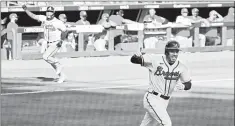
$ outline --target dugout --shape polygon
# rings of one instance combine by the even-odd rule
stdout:
[[[215,10],[223,16],[227,14],[229,7],[234,7],[234,2],[228,2],[224,1],[222,2],[189,2],[155,3],[150,2],[142,3],[127,3],[123,4],[117,3],[107,4],[87,4],[75,5],[75,2],[47,2],[47,4],[38,6],[39,5],[32,5],[28,8],[36,14],[45,14],[45,7],[49,5],[55,5],[56,13],[56,17],[62,13],[66,14],[69,22],[76,22],[79,18],[79,12],[82,10],[86,10],[88,15],[88,20],[91,24],[95,24],[100,20],[102,13],[108,13],[111,15],[115,13],[115,11],[120,9],[124,10],[124,18],[131,19],[131,20],[141,22],[146,14],[148,13],[148,8],[156,8],[156,14],[160,16],[164,17],[170,21],[170,22],[174,22],[176,18],[180,13],[181,8],[185,7],[190,10],[195,7],[199,9],[199,15],[204,18],[208,18],[210,10]],[[40,26],[40,22],[38,22],[32,19],[22,10],[21,6],[17,6],[15,5],[11,6],[7,4],[6,6],[2,6],[1,11],[1,19],[10,15],[10,13],[17,13],[19,17],[18,25],[23,27]],[[29,45],[34,45],[33,41],[34,42],[38,35],[37,33],[27,33],[22,35],[23,42],[29,42]],[[136,32],[132,32],[131,34],[136,34]]]
[[[124,18],[126,18],[135,21],[141,22],[146,14],[148,14],[148,9],[125,9],[124,12]],[[170,22],[174,22],[177,16],[180,15],[180,9],[182,8],[156,8],[156,14],[160,16],[164,17],[170,21]],[[40,26],[40,22],[36,21],[32,19],[24,12],[13,12],[15,13],[19,16],[18,22],[17,22],[19,26],[27,27],[36,26]],[[88,22],[89,20],[91,24],[96,24],[100,19],[102,14],[105,13],[114,14],[116,10],[89,10],[87,11],[88,17]],[[212,10],[215,10],[223,16],[225,16],[227,13],[229,6],[221,7],[209,7],[211,8],[205,7],[201,7],[199,6],[200,13],[199,15],[204,18],[206,18],[209,16],[209,12]],[[56,17],[57,17],[62,13],[66,14],[69,22],[77,22],[75,21],[79,20],[79,13],[80,11],[76,10],[78,11],[73,10],[75,11],[56,11]],[[32,33],[34,34],[24,34],[22,38],[24,39],[22,40],[27,40],[36,39],[37,37],[37,33]],[[2,12],[1,16],[2,20],[3,18],[9,16],[12,12]],[[35,14],[40,14],[44,15],[46,13],[44,12],[34,11]],[[189,12],[191,9],[193,8],[189,8]],[[9,18],[7,21],[8,24],[9,20]]]

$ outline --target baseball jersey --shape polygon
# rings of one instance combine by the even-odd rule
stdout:
[[[224,17],[224,22],[234,22],[234,15],[233,14],[229,14]]]
[[[195,17],[193,16],[188,16],[188,18],[196,22],[200,22],[203,18],[200,16]]]
[[[122,25],[123,23],[124,18],[122,16],[118,15],[112,15],[109,17],[109,21],[110,20],[114,22],[118,25]]]
[[[90,22],[86,20],[86,21],[79,20],[74,24],[81,25],[90,25]]]
[[[167,61],[165,56],[162,56],[160,57],[153,54],[147,54],[143,55],[143,61],[144,61],[142,65],[143,66],[149,69],[149,90],[154,91],[166,96],[171,96],[172,92],[173,92],[176,85],[179,81],[179,79],[182,83],[187,82],[191,80],[189,71],[187,68],[181,61],[177,60],[176,61],[173,65],[169,65],[169,64]]]
[[[161,24],[165,22],[165,18],[155,15],[154,16],[146,15],[143,20],[144,22],[147,21],[155,21]]]
[[[123,22],[124,18],[122,16],[118,15],[111,15],[109,18],[109,20],[115,23],[120,26],[121,25],[123,25]],[[114,37],[121,35],[125,34],[124,33],[124,31],[122,30],[115,30],[115,32],[112,32],[113,36],[116,36]]]
[[[40,20],[42,23],[43,28],[44,26],[44,39],[49,42],[52,42],[61,40],[61,35],[62,31],[65,31],[66,29],[66,27],[64,23],[56,18],[55,17],[51,20],[47,20],[46,17],[47,16],[42,15],[38,15],[39,22]]]
[[[188,16],[189,18],[190,19],[196,23],[202,22],[203,18],[200,16],[195,17],[193,16]],[[191,29],[190,32],[190,36],[194,36],[194,29]],[[200,32],[204,32],[201,28],[200,30],[199,28]]]
[[[18,27],[18,25],[17,24],[13,22],[9,22],[7,25],[7,29],[10,29],[10,31],[7,32],[7,39],[9,40],[13,40],[13,33],[12,33],[11,29],[15,29],[15,31]]]
[[[177,23],[190,26],[192,25],[191,21],[188,17],[187,15],[187,17],[181,16],[177,16],[176,20],[176,24]],[[181,28],[177,29],[174,29],[176,33],[177,36],[189,37],[190,36],[190,32],[189,28]]]
[[[192,25],[191,20],[187,17],[189,16],[184,17],[186,16],[180,16],[182,15],[178,16],[177,15],[176,22],[177,23],[181,23],[182,24],[191,26]]]

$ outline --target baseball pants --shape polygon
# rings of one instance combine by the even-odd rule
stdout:
[[[147,110],[140,126],[172,126],[172,123],[170,118],[169,115],[166,110],[169,102],[169,100],[166,100],[160,97],[160,94],[158,95],[157,96],[151,93],[147,92],[144,96],[143,103],[145,109]]]
[[[59,66],[60,64],[57,58],[54,57],[54,56],[58,51],[58,50],[61,48],[56,45],[60,42],[58,41],[59,42],[48,43],[48,46],[46,50],[43,54],[43,59],[50,64],[51,64],[52,67],[56,70]]]
[[[47,48],[48,44],[46,40],[42,38],[38,40],[38,43],[42,44],[41,45],[41,51],[39,52],[44,53]]]

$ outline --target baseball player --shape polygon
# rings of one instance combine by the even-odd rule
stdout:
[[[18,20],[18,15],[15,13],[13,13],[9,15],[10,22],[7,24],[7,40],[5,44],[4,42],[4,45],[6,48],[8,55],[8,59],[11,60],[12,60],[12,58],[16,56],[16,55],[13,50],[15,50],[14,43],[13,45],[14,41],[13,40],[14,36],[11,30],[13,30],[11,29],[17,30],[18,26],[17,22]]]
[[[149,87],[144,97],[143,103],[144,107],[147,111],[142,122],[140,126],[151,126],[156,125],[155,123],[159,124],[162,126],[172,126],[172,123],[167,111],[166,111],[169,101],[170,97],[175,89],[182,90],[189,90],[191,87],[191,81],[190,74],[188,69],[182,62],[178,60],[178,55],[180,46],[178,42],[172,40],[167,43],[165,47],[165,55],[160,57],[160,58],[153,54],[136,54],[131,57],[131,62],[135,64],[139,64],[144,67],[146,67],[149,71]],[[179,83],[179,79],[181,82],[183,83]]]
[[[29,16],[34,19],[42,22],[44,26],[44,39],[47,41],[48,45],[46,50],[43,54],[43,59],[47,62],[56,70],[56,74],[59,75],[58,83],[60,83],[64,82],[65,78],[65,75],[61,72],[62,68],[62,67],[58,60],[54,56],[60,48],[62,43],[62,40],[64,40],[64,38],[60,38],[66,33],[66,27],[63,22],[56,18],[55,15],[55,11],[53,7],[51,6],[47,7],[46,13],[46,17],[45,15],[36,15],[31,12],[28,10],[26,5],[23,5],[22,7]]]

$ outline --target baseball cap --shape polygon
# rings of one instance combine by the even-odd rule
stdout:
[[[213,10],[209,12],[209,15],[213,15],[217,13],[215,12],[217,11]]]
[[[232,7],[229,8],[229,13],[234,13],[234,8]]]
[[[118,12],[120,15],[124,14],[124,11],[123,10],[119,10]]]
[[[198,12],[200,11],[196,8],[194,8],[193,7],[192,12]]]
[[[188,9],[187,8],[183,8],[182,10],[181,8],[181,13],[187,12],[188,14]]]
[[[103,13],[102,16],[104,18],[108,18],[109,16],[109,14],[107,13]]]
[[[11,13],[9,16],[10,19],[14,18],[18,18],[17,14],[15,13]]]
[[[64,19],[67,19],[67,16],[64,14],[60,14],[59,16],[59,20],[60,18]]]
[[[81,11],[80,14],[80,16],[87,16],[87,15],[86,11]]]
[[[50,6],[48,6],[46,11],[49,12],[55,12],[55,11],[54,7]]]

